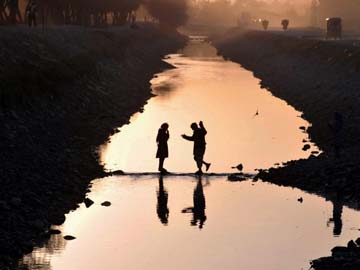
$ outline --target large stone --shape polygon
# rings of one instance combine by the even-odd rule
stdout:
[[[111,202],[107,201],[104,202],[100,205],[107,207],[111,206]]]
[[[94,203],[94,201],[90,200],[92,199],[86,198],[84,201],[86,208],[87,208],[91,207]]]
[[[64,235],[64,239],[68,241],[74,240],[77,238],[75,237],[70,235],[66,235],[65,237]]]

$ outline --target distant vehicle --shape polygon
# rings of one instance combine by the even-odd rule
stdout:
[[[283,21],[282,19],[281,25],[282,23],[283,30],[288,30],[289,23],[290,23],[288,19],[284,19]]]
[[[261,20],[262,25],[264,30],[267,30],[269,26],[269,21],[267,20]]]
[[[337,39],[341,39],[342,37],[342,19],[337,17],[338,18],[327,18],[326,20],[327,24],[327,28],[326,39],[331,39],[329,38]]]

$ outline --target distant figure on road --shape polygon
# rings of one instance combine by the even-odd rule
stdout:
[[[284,31],[288,30],[289,25],[290,21],[287,19],[283,19],[281,23]]]
[[[167,123],[163,123],[160,128],[158,132],[156,140],[158,147],[156,155],[156,158],[160,159],[159,160],[159,167],[158,169],[160,173],[167,173],[167,170],[163,168],[165,158],[169,157],[168,156],[168,145],[167,143],[170,136],[169,133],[169,129],[168,131],[169,126]]]
[[[36,0],[30,0],[27,5],[26,10],[26,17],[29,27],[33,27],[32,26],[36,27],[37,25],[37,5]]]
[[[268,30],[269,25],[269,21],[267,20],[262,20],[261,22],[264,30]]]
[[[194,131],[192,136],[188,136],[184,134],[181,136],[185,139],[189,141],[193,141],[194,142],[194,146],[193,150],[194,160],[195,160],[197,164],[198,170],[195,174],[202,174],[202,165],[204,164],[206,167],[206,171],[208,171],[210,167],[211,164],[204,161],[203,159],[205,152],[206,148],[206,144],[205,137],[207,133],[202,121],[200,121],[198,127],[197,123],[192,123],[190,128]]]

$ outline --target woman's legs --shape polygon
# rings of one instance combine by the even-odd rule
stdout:
[[[159,172],[161,172],[165,169],[163,167],[165,158],[159,158]]]

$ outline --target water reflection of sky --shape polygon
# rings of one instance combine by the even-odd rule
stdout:
[[[69,214],[63,228],[63,235],[72,234],[78,238],[65,246],[54,238],[50,242],[64,250],[54,253],[46,249],[40,249],[24,260],[33,264],[32,270],[77,270],[81,269],[94,270],[180,269],[233,269],[272,270],[309,269],[309,260],[329,255],[331,248],[337,245],[345,245],[349,240],[359,237],[360,213],[344,207],[341,212],[342,227],[340,236],[333,237],[334,224],[328,221],[334,218],[334,204],[316,196],[310,195],[296,189],[286,188],[260,182],[254,183],[250,181],[239,183],[228,182],[224,177],[198,179],[190,177],[166,177],[162,180],[153,176],[138,177],[118,176],[95,181],[90,196],[96,203],[88,209],[83,205],[76,211]],[[112,201],[112,206],[108,208],[99,205],[106,200]],[[40,263],[45,262],[44,266],[39,265],[35,266],[35,262]],[[298,201],[299,197],[303,197],[303,204]]]

